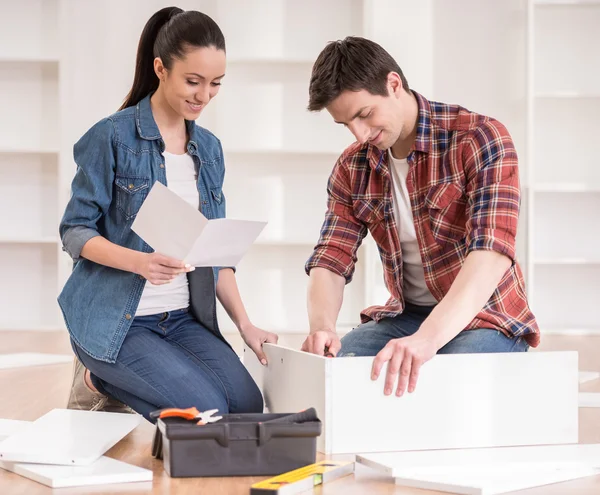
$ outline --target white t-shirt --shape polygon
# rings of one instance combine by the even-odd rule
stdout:
[[[187,275],[183,272],[166,285],[153,285],[147,280],[135,316],[151,315],[189,307],[189,291]],[[189,154],[177,155],[164,151],[164,156],[168,188],[195,207],[199,208],[199,196],[197,188],[197,175],[193,159]]]
[[[394,213],[397,225],[402,251],[404,284],[403,289],[404,299],[413,304],[423,306],[432,306],[438,303],[429,290],[425,282],[423,265],[418,245],[409,195],[406,184],[409,167],[407,159],[397,159],[393,157],[391,150],[388,150],[391,176],[393,185],[393,199]]]

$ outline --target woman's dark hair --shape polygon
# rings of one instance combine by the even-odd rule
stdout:
[[[397,63],[387,51],[375,42],[361,37],[348,37],[343,40],[331,42],[322,50],[314,64],[309,87],[309,111],[319,111],[326,107],[344,91],[356,91],[365,90],[374,95],[388,96],[387,79],[390,72],[395,72],[400,76],[404,90],[410,94],[409,85],[402,71]]]
[[[194,48],[214,47],[219,50],[225,51],[225,40],[222,32],[213,19],[206,14],[196,11],[185,11],[176,7],[168,7],[160,10],[151,17],[146,24],[141,35],[137,52],[134,81],[132,87],[119,110],[135,105],[149,94],[158,88],[159,82],[154,70],[154,58],[160,57],[164,66],[168,71],[172,66],[173,60],[183,58],[187,49]]]

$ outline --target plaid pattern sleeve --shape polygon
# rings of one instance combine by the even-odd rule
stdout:
[[[318,243],[312,255],[306,263],[305,268],[307,275],[311,269],[317,267],[325,268],[345,278],[347,284],[352,280],[357,259],[357,251],[363,239],[367,233],[367,228],[356,219],[353,210],[351,189],[348,171],[345,167],[345,155],[341,155],[336,164],[328,182],[328,193],[327,208]]]
[[[505,255],[515,261],[515,245],[520,203],[520,192],[517,155],[511,138],[505,127],[497,121],[490,119],[470,132],[464,143],[463,152],[463,160],[466,177],[466,194],[468,201],[466,229],[466,239],[467,253],[476,250],[493,250]]]

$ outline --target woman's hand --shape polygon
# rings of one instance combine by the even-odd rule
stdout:
[[[140,257],[136,269],[136,273],[140,275],[154,285],[163,285],[171,282],[174,278],[182,273],[193,271],[196,268],[184,262],[159,253],[140,253]]]
[[[278,336],[275,334],[261,329],[249,323],[248,325],[239,330],[244,341],[254,352],[262,365],[267,365],[267,360],[262,348],[264,342],[277,344],[278,340]]]

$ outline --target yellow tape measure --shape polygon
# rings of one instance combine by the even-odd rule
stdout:
[[[310,489],[315,486],[336,479],[354,472],[354,462],[322,461],[321,462],[309,465],[254,484],[251,487],[250,495],[292,495]]]

